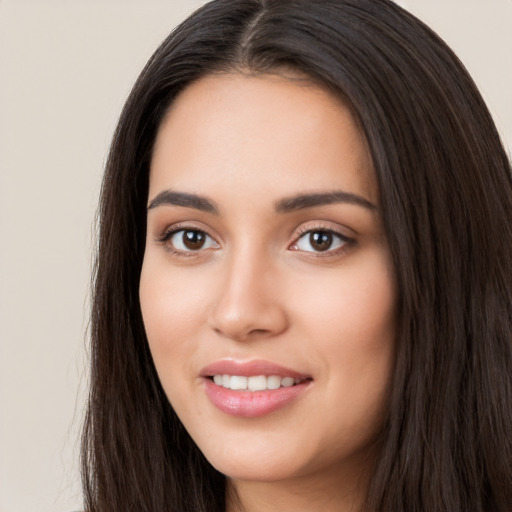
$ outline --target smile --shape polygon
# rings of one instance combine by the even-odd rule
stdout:
[[[240,361],[225,359],[209,365],[200,372],[202,379],[204,392],[212,404],[220,411],[231,416],[249,418],[263,416],[284,408],[294,403],[310,389],[313,383],[311,375],[278,365],[272,362],[262,360]]]
[[[304,381],[304,379],[289,377],[281,377],[277,375],[265,376],[266,375],[250,376],[245,376],[222,374],[217,374],[213,376],[213,381],[217,386],[221,386],[228,389],[239,391],[247,391],[252,392],[278,389],[282,387],[291,387]]]

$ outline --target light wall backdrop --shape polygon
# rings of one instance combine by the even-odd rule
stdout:
[[[93,222],[103,166],[118,114],[135,78],[157,45],[179,21],[204,2],[195,0],[0,0],[0,512],[70,512],[81,508],[78,466],[79,433],[87,381],[87,321],[89,281],[93,248]],[[488,103],[510,154],[512,141],[512,0],[407,0],[401,4],[433,27],[453,48],[474,76]]]

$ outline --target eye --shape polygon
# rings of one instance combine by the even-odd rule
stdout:
[[[169,245],[171,249],[177,252],[193,252],[205,249],[216,248],[218,245],[213,238],[203,231],[194,229],[183,229],[169,233],[163,241],[165,241]]]
[[[340,234],[329,230],[322,230],[318,229],[308,231],[298,238],[291,248],[293,250],[298,250],[306,252],[315,252],[319,253],[324,252],[332,252],[343,248],[352,241],[350,239]]]

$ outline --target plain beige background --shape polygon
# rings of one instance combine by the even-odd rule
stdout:
[[[0,512],[68,512],[81,508],[78,472],[78,439],[87,379],[86,356],[87,300],[93,245],[92,227],[103,164],[117,117],[135,78],[149,56],[174,25],[203,2],[199,0],[0,0],[0,505]],[[408,9],[432,26],[453,48],[472,73],[492,111],[510,154],[512,135],[512,0],[405,0]]]

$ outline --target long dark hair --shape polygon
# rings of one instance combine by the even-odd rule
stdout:
[[[204,6],[172,32],[146,65],[126,102],[113,141],[105,172],[99,212],[99,247],[94,284],[91,330],[91,389],[83,436],[82,463],[86,510],[90,512],[225,511],[225,478],[206,461],[177,418],[160,385],[147,344],[139,306],[138,287],[144,251],[148,173],[155,136],[165,112],[178,93],[199,77],[218,72],[278,73],[284,69],[299,70],[341,98],[351,108],[367,139],[380,191],[381,212],[394,263],[398,292],[397,350],[389,412],[367,496],[366,511],[406,512],[503,511],[512,508],[512,287],[510,258],[512,253],[512,178],[510,165],[486,106],[466,70],[444,42],[416,18],[387,0],[216,0]]]

